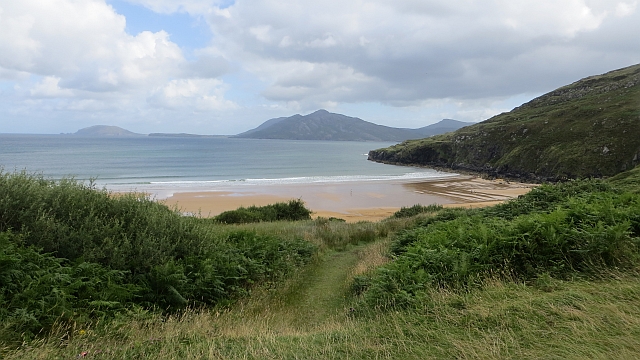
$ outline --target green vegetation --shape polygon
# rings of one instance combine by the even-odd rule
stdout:
[[[0,320],[3,326],[0,332],[0,340],[28,339],[41,330],[50,329],[56,321],[67,323],[112,316],[116,311],[135,306],[173,311],[187,307],[220,304],[247,294],[256,282],[275,281],[310,260],[316,247],[300,237],[285,239],[248,230],[226,229],[208,226],[205,220],[184,216],[139,194],[112,196],[105,191],[69,179],[56,182],[24,173],[0,173],[0,277],[2,284],[0,295]]]
[[[632,170],[621,173],[609,179],[609,182],[613,184],[617,187],[631,192],[640,193],[640,165]]]
[[[277,203],[260,207],[252,206],[247,208],[241,207],[235,210],[230,211],[226,211],[213,218],[216,221],[225,224],[237,224],[261,222],[288,221],[311,220],[311,211],[306,208],[302,200],[291,200],[286,203]]]
[[[363,298],[368,304],[380,307],[424,306],[431,297],[431,292],[438,288],[465,289],[478,287],[490,279],[530,282],[542,277],[566,279],[576,276],[596,276],[606,269],[629,270],[640,264],[638,248],[640,244],[640,195],[615,191],[602,181],[590,180],[563,184],[559,186],[544,185],[517,199],[490,209],[444,211],[416,227],[397,236],[391,247],[396,257],[394,261],[378,270],[373,276]]]
[[[437,204],[432,204],[427,206],[420,205],[416,205],[409,207],[403,207],[398,211],[393,214],[393,218],[401,218],[412,217],[419,214],[436,212],[442,210],[442,206]]]
[[[640,163],[640,64],[584,79],[546,94],[508,112],[495,116],[488,120],[450,133],[420,140],[412,140],[384,149],[373,150],[369,154],[370,160],[388,163],[424,165],[485,173],[494,176],[502,176],[537,181],[611,176],[634,167]]]
[[[176,311],[157,311],[146,305],[130,306],[128,297],[131,276],[129,269],[114,269],[109,263],[64,260],[27,244],[28,231],[3,229],[0,239],[0,279],[3,285],[0,300],[5,301],[10,293],[22,303],[37,303],[60,293],[40,289],[69,289],[67,298],[77,303],[74,316],[65,319],[55,307],[49,315],[56,321],[35,339],[20,344],[6,338],[17,330],[4,311],[1,355],[7,359],[74,358],[80,356],[99,359],[157,358],[164,359],[239,358],[261,359],[372,358],[530,358],[582,359],[587,358],[637,358],[640,354],[640,264],[638,244],[640,229],[640,171],[634,170],[608,180],[582,180],[542,186],[517,199],[493,207],[478,209],[414,207],[401,210],[399,215],[378,223],[363,222],[352,224],[324,219],[224,225],[210,220],[178,216],[183,227],[204,237],[200,246],[211,249],[241,249],[252,256],[254,266],[288,261],[291,252],[275,256],[267,244],[256,250],[256,242],[293,246],[302,265],[273,277],[264,274],[240,286],[242,291],[228,298],[237,300],[205,303],[204,298]],[[126,197],[104,197],[103,201],[128,201]],[[3,182],[25,175],[5,175]],[[40,308],[65,303],[57,299]],[[102,295],[107,301],[90,304]],[[103,191],[82,188],[92,194]],[[300,248],[310,251],[302,257]],[[146,204],[144,196],[135,201]]]

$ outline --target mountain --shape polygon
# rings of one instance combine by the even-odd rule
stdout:
[[[450,168],[454,170],[468,170],[492,175],[541,181],[552,181],[570,178],[599,177],[611,176],[638,165],[640,158],[640,64],[599,75],[588,77],[541,96],[508,112],[493,117],[483,122],[460,129],[454,132],[419,140],[407,141],[389,148],[374,150],[369,153],[369,159],[377,162]]]
[[[100,125],[97,125],[85,128],[84,128],[77,131],[74,135],[84,136],[91,137],[140,137],[145,135],[132,132],[122,128],[115,126]]]
[[[307,115],[294,115],[289,117],[270,119],[256,128],[234,136],[242,138],[277,139],[304,140],[366,141],[401,141],[429,136],[457,129],[470,124],[453,120],[444,120],[439,123],[418,129],[407,129],[390,127],[376,124],[357,118],[329,112],[325,110],[320,110]]]

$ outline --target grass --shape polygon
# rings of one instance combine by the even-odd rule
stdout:
[[[326,288],[326,283],[311,283],[307,281],[324,275],[335,259],[331,254],[324,259],[328,263],[316,267],[309,273],[296,278],[288,286],[259,294],[227,310],[188,311],[180,315],[166,317],[146,314],[131,314],[107,325],[98,324],[92,327],[71,329],[13,352],[5,352],[5,359],[73,359],[86,350],[88,358],[119,359],[153,358],[164,359],[241,358],[250,359],[385,358],[389,359],[492,358],[527,358],[572,359],[595,358],[620,359],[637,358],[640,347],[640,283],[636,275],[610,273],[595,281],[578,280],[568,281],[551,279],[537,287],[514,282],[488,281],[481,291],[462,293],[440,290],[434,293],[432,307],[410,311],[350,315],[347,307],[352,299],[343,297],[344,292],[334,292],[329,307],[318,302],[320,313],[308,317],[292,304],[281,306],[277,300],[295,288],[294,293],[304,296]],[[343,289],[344,278],[338,277],[330,281],[332,287]],[[364,248],[353,248],[350,253],[360,253]],[[348,262],[351,268],[357,267],[357,262]]]
[[[23,343],[5,342],[0,345],[0,355],[7,359],[65,359],[81,357],[100,359],[221,359],[225,358],[264,359],[370,358],[393,359],[489,358],[568,359],[598,358],[627,359],[640,357],[640,265],[634,247],[623,241],[637,241],[638,201],[633,188],[638,172],[606,182],[593,180],[542,186],[515,201],[484,209],[413,209],[417,214],[410,217],[394,217],[378,223],[363,222],[352,224],[325,219],[225,225],[206,223],[210,233],[221,239],[229,239],[235,234],[255,234],[261,239],[277,239],[283,243],[302,240],[317,249],[307,264],[283,277],[254,282],[245,296],[228,303],[183,308],[174,312],[160,312],[138,306],[123,308],[111,317],[97,317],[84,321],[63,321],[55,323],[49,331]],[[466,256],[472,266],[490,266],[502,271],[480,271],[471,276],[472,281],[459,281],[464,274],[445,268],[428,269],[416,250],[430,246],[429,233],[440,233],[438,249],[459,249],[469,252],[478,234],[491,235],[503,240],[519,233],[533,235],[536,231],[520,231],[523,223],[541,225],[537,229],[545,229],[547,219],[557,225],[555,235],[548,232],[539,237],[538,249],[522,274],[498,261],[512,255],[513,247],[496,247],[486,258]],[[607,226],[628,226],[615,239],[622,239],[625,246],[616,247],[610,262],[602,262],[602,252],[577,251],[580,256],[594,256],[582,267],[575,262],[548,239],[562,239],[563,231],[581,229],[580,236]],[[395,282],[399,285],[420,286],[420,297],[401,286],[395,287],[414,297],[411,306],[390,306],[378,308],[367,300],[383,273],[393,270],[414,275],[417,263],[427,275],[441,277],[439,281]],[[516,246],[526,236],[506,241]]]

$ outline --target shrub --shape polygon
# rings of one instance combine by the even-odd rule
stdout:
[[[49,254],[42,254],[35,248],[22,246],[20,237],[11,233],[0,233],[0,309],[0,340],[18,340],[18,333],[24,338],[31,338],[42,329],[50,327],[57,321],[112,315],[126,303],[132,300],[137,290],[135,285],[125,283],[125,273],[105,268],[99,264],[84,262],[73,265]]]
[[[214,221],[225,224],[236,224],[260,222],[287,221],[311,220],[311,211],[305,207],[302,200],[298,199],[283,203],[277,203],[260,207],[252,206],[247,208],[241,207],[236,210],[226,211],[214,217]]]
[[[462,212],[439,213],[421,226],[398,234],[392,246],[397,256],[394,261],[378,270],[365,294],[366,301],[373,306],[409,306],[428,296],[430,289],[441,287],[457,289],[480,286],[487,277],[504,277],[521,281],[531,281],[544,274],[555,277],[568,277],[578,273],[587,276],[597,274],[600,268],[611,267],[621,269],[633,267],[638,263],[638,250],[640,231],[640,195],[612,191],[601,182],[588,181],[556,186],[544,186],[530,196],[524,196],[499,208]],[[515,209],[516,217],[505,213],[505,209]]]
[[[436,212],[442,209],[442,206],[437,204],[433,204],[426,206],[417,204],[410,207],[403,207],[398,211],[393,214],[392,217],[397,218],[402,218],[411,217],[423,213],[431,213]]]
[[[52,326],[55,321],[74,321],[112,315],[123,308],[137,305],[171,311],[185,307],[224,303],[247,294],[255,282],[276,280],[310,259],[315,251],[314,245],[300,239],[285,240],[274,236],[261,236],[254,232],[221,232],[209,220],[184,216],[139,194],[114,195],[68,178],[58,182],[36,175],[0,172],[0,318],[3,322],[0,337],[28,337]],[[280,217],[303,213],[302,203],[293,201],[285,207],[274,206]]]

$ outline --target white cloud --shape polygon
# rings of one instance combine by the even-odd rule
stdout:
[[[165,31],[143,31],[134,35],[126,33],[127,19],[104,0],[0,0],[0,112],[23,119],[76,116],[77,122],[104,117],[105,121],[143,121],[168,127],[189,124],[201,128],[247,130],[235,120],[260,122],[268,117],[290,115],[290,111],[311,111],[321,107],[361,111],[365,105],[387,110],[361,112],[381,119],[378,114],[410,121],[415,110],[446,106],[445,110],[421,112],[422,116],[442,116],[474,119],[502,109],[502,101],[542,93],[585,76],[640,62],[640,17],[637,0],[355,0],[351,1],[259,0],[124,0],[162,14],[185,13],[208,22],[213,34],[208,47],[184,53]],[[234,123],[222,117],[233,113]]]
[[[581,43],[585,37],[596,33],[606,24],[616,21],[614,14],[632,16],[636,10],[632,3],[603,0],[542,0],[534,2],[527,0],[495,0],[485,1],[451,0],[447,1],[411,0],[344,1],[328,0],[322,2],[261,0],[239,1],[227,9],[228,17],[213,16],[209,19],[216,43],[234,57],[240,59],[243,67],[269,84],[263,94],[270,100],[313,104],[325,101],[370,101],[403,106],[413,105],[430,98],[477,98],[539,92],[607,67],[599,62],[605,54],[613,59],[610,48],[600,53],[585,51]],[[629,58],[617,58],[617,64],[629,65]],[[621,53],[630,51],[628,45],[614,50]],[[567,54],[571,57],[566,59],[556,59]],[[545,68],[535,63],[552,65]]]
[[[125,18],[114,12],[112,8],[99,0],[74,1],[70,0],[23,0],[19,1],[3,1],[0,5],[0,66],[6,69],[26,72],[37,75],[58,77],[63,87],[95,91],[110,91],[142,86],[174,74],[185,60],[178,46],[170,41],[166,32],[143,32],[134,37],[125,33]]]
[[[270,32],[272,27],[268,26],[255,26],[250,28],[249,27],[249,32],[258,40],[265,43],[269,43],[271,40]]]
[[[61,89],[59,85],[60,78],[56,77],[49,77],[44,78],[41,82],[36,84],[33,88],[30,89],[30,95],[34,97],[69,97],[73,96],[73,91],[66,89]]]
[[[170,81],[207,81],[222,75],[230,69],[228,61],[221,52],[212,47],[195,51],[192,60],[187,60],[178,45],[170,40],[168,33],[164,31],[143,31],[134,36],[126,32],[126,19],[103,0],[0,0],[0,79],[14,82],[13,103],[3,102],[3,112],[25,113],[43,111],[53,117],[64,112],[107,112],[116,117],[126,117],[143,113],[149,105],[145,100]],[[214,91],[210,85],[193,103],[201,111],[233,107],[231,103],[223,98],[224,91]],[[221,80],[215,80],[218,88],[222,89]]]
[[[637,7],[638,1],[634,1],[629,3],[625,2],[621,2],[617,4],[615,11],[616,15],[620,17],[624,17],[632,15],[635,11]]]
[[[206,14],[214,9],[223,1],[217,0],[127,0],[128,2],[141,5],[156,12],[168,14],[176,12],[186,12],[192,14]]]
[[[224,93],[226,89],[222,81],[214,79],[181,79],[179,80],[172,80],[162,87],[157,89],[147,101],[154,106],[172,109],[194,109],[200,111],[223,110],[237,109],[237,105],[231,101],[224,99]]]

